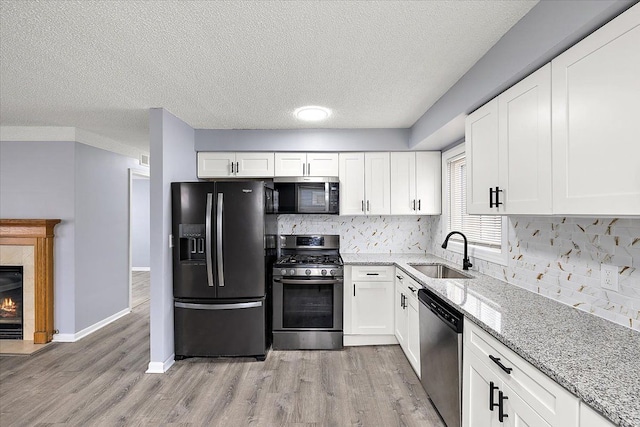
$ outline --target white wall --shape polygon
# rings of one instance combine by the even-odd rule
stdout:
[[[132,259],[132,269],[148,269],[150,266],[150,182],[148,178],[142,178],[134,177],[132,181],[131,231]]]
[[[129,273],[128,269],[129,257],[129,199],[129,169],[139,166],[136,160],[111,152],[83,144],[77,143],[75,147],[76,151],[75,171],[76,215],[75,213],[76,287],[75,309],[76,315],[76,333],[128,308],[129,302]]]
[[[148,372],[154,373],[165,372],[173,362],[174,350],[172,264],[171,251],[169,247],[169,236],[171,232],[171,203],[170,186],[171,182],[196,181],[196,156],[194,146],[194,130],[184,122],[163,109],[150,109],[149,122],[151,158],[150,199],[151,213],[151,274],[150,305],[150,360]]]
[[[54,228],[54,327],[62,333],[75,333],[75,171],[75,142],[14,142],[0,141],[0,217],[7,218],[28,219],[57,218],[63,221]]]
[[[636,330],[640,330],[640,219],[544,217],[532,217],[518,216],[509,218],[508,255],[508,265],[504,266],[472,258],[473,269],[509,283],[529,290]],[[462,255],[440,248],[445,236],[443,228],[444,220],[440,217],[431,217],[431,233],[430,252],[461,265]],[[620,272],[620,293],[604,289],[600,285],[600,263],[616,265]]]
[[[135,159],[74,142],[10,142],[2,141],[0,147],[0,216],[4,218],[59,218],[63,221],[55,227],[54,254],[54,326],[65,339],[73,339],[77,333],[127,309],[128,305],[128,169],[136,165]]]

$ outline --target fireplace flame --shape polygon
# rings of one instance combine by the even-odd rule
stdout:
[[[4,298],[1,303],[0,306],[0,317],[6,317],[15,316],[17,311],[17,304],[10,298]]]

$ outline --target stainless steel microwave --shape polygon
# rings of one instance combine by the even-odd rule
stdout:
[[[298,214],[339,214],[339,179],[336,177],[283,177],[279,178],[274,178],[274,207],[277,213]]]

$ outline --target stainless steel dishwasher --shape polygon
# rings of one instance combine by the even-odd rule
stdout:
[[[461,427],[462,345],[463,316],[456,310],[433,292],[422,288],[418,293],[419,300],[421,379],[423,387],[442,418],[448,427]]]

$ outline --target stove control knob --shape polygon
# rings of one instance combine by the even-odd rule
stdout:
[[[295,275],[295,269],[291,269],[289,273],[290,273],[291,276]]]
[[[326,269],[322,269],[321,271],[321,275],[324,276],[327,274],[327,270]]]
[[[336,271],[332,269],[331,271],[330,269],[330,275],[334,276],[336,272]]]
[[[285,269],[281,269],[281,274],[284,276],[286,276],[287,272],[287,270]]]
[[[306,269],[305,272],[305,273],[307,276],[311,275],[311,271],[310,269]]]

